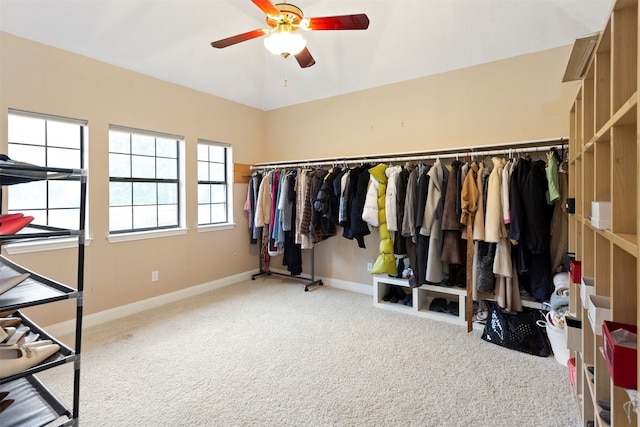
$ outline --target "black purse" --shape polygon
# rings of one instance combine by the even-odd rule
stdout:
[[[539,310],[525,308],[526,311],[520,312],[511,312],[504,310],[493,301],[485,300],[485,303],[489,309],[489,311],[482,337],[483,340],[510,349],[542,357],[548,357],[551,353],[551,347],[543,325],[544,317]]]

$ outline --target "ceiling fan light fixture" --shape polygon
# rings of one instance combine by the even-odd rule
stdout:
[[[295,55],[302,51],[306,46],[306,40],[299,34],[294,34],[290,32],[282,31],[277,31],[272,33],[266,38],[264,40],[264,45],[271,53],[285,57],[285,58],[290,55]]]

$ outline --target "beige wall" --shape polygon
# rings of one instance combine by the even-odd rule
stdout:
[[[87,250],[85,313],[90,314],[257,268],[256,247],[249,244],[242,207],[247,187],[243,184],[234,185],[236,229],[205,233],[196,232],[196,209],[187,208],[188,235],[114,244],[108,243],[108,193],[107,132],[109,123],[185,135],[187,165],[195,165],[197,137],[232,143],[235,163],[246,163],[415,151],[494,144],[567,136],[569,107],[578,86],[560,83],[570,50],[570,46],[281,109],[264,112],[0,32],[0,153],[6,145],[6,111],[12,108],[84,119],[89,121],[89,210],[92,241]],[[376,230],[366,240],[367,250],[359,249],[355,243],[338,236],[320,244],[316,251],[316,274],[355,283],[372,284],[365,263],[374,261],[378,249]],[[61,250],[17,256],[15,260],[63,282],[75,283],[74,250]],[[44,317],[41,310],[34,317],[45,325],[64,320],[68,310],[52,309]],[[196,204],[195,167],[187,169],[187,206]],[[159,269],[160,281],[151,283],[150,271]],[[305,272],[309,271],[309,252],[304,257]],[[281,262],[278,256],[271,264],[276,268]]]
[[[501,144],[568,136],[568,113],[578,88],[577,83],[561,83],[571,46],[558,48],[423,78],[267,112],[267,161],[288,160],[408,152]],[[320,244],[315,250],[316,274],[352,282],[372,284],[371,278],[366,269],[367,262],[375,261],[378,249],[378,231],[372,228],[372,234],[366,238],[366,250],[358,248],[356,243],[337,236]],[[287,132],[277,131],[286,128]]]
[[[248,244],[248,234],[242,208],[247,189],[246,184],[234,184],[235,222],[240,225],[229,231],[197,232],[196,189],[196,146],[198,138],[230,143],[233,147],[234,161],[238,163],[252,163],[264,159],[263,142],[265,116],[262,111],[46,46],[0,32],[0,152],[7,152],[7,109],[12,108],[88,120],[89,134],[89,218],[91,243],[86,249],[85,313],[89,314],[255,269],[259,265]],[[186,197],[187,207],[186,218],[189,229],[187,235],[112,244],[107,241],[108,225],[108,124],[114,124],[175,134],[184,135],[186,148]],[[75,284],[75,250],[59,250],[11,257],[16,261],[63,282]],[[68,317],[69,311],[53,310],[48,306],[44,317],[42,309],[33,314],[36,320],[46,324],[58,322]],[[158,270],[160,279],[157,283],[150,280],[152,270]]]

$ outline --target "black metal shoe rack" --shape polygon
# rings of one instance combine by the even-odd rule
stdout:
[[[79,399],[84,280],[84,254],[87,178],[85,169],[46,168],[34,166],[22,166],[0,163],[0,186],[12,185],[27,182],[46,180],[75,180],[80,182],[79,226],[76,230],[61,229],[31,224],[13,235],[0,235],[0,246],[7,243],[68,238],[77,239],[77,282],[75,288],[40,275],[21,266],[0,255],[0,277],[10,277],[17,274],[29,273],[29,277],[17,286],[0,295],[0,312],[5,317],[18,317],[22,319],[21,323],[30,329],[29,334],[40,334],[39,339],[51,340],[60,346],[60,350],[55,354],[38,365],[16,374],[0,379],[0,391],[8,392],[7,399],[12,399],[13,403],[0,413],[0,425],[5,427],[16,426],[35,426],[50,425],[75,426],[79,425]],[[28,307],[34,307],[68,299],[76,299],[74,349],[57,340],[18,310]],[[37,378],[36,373],[68,363],[74,363],[73,404],[71,410],[60,400]],[[2,199],[2,192],[0,188],[0,202]]]

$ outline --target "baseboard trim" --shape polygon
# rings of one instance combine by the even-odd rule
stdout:
[[[217,289],[250,279],[252,275],[258,272],[257,268],[256,270],[240,273],[177,291],[165,294],[139,301],[122,306],[92,314],[83,316],[83,329],[101,324],[154,308]],[[46,327],[47,333],[53,336],[59,336],[74,333],[76,324],[75,320],[70,320]]]
[[[328,278],[316,275],[314,278],[316,280],[322,280],[323,285],[336,288],[358,293],[369,295],[373,296],[373,286],[370,284],[364,284],[356,282],[346,281],[338,279],[332,278]],[[272,267],[271,271],[286,275],[291,274],[287,271],[282,269],[273,269]],[[311,277],[305,274],[304,277]],[[291,279],[295,280],[294,275]]]

